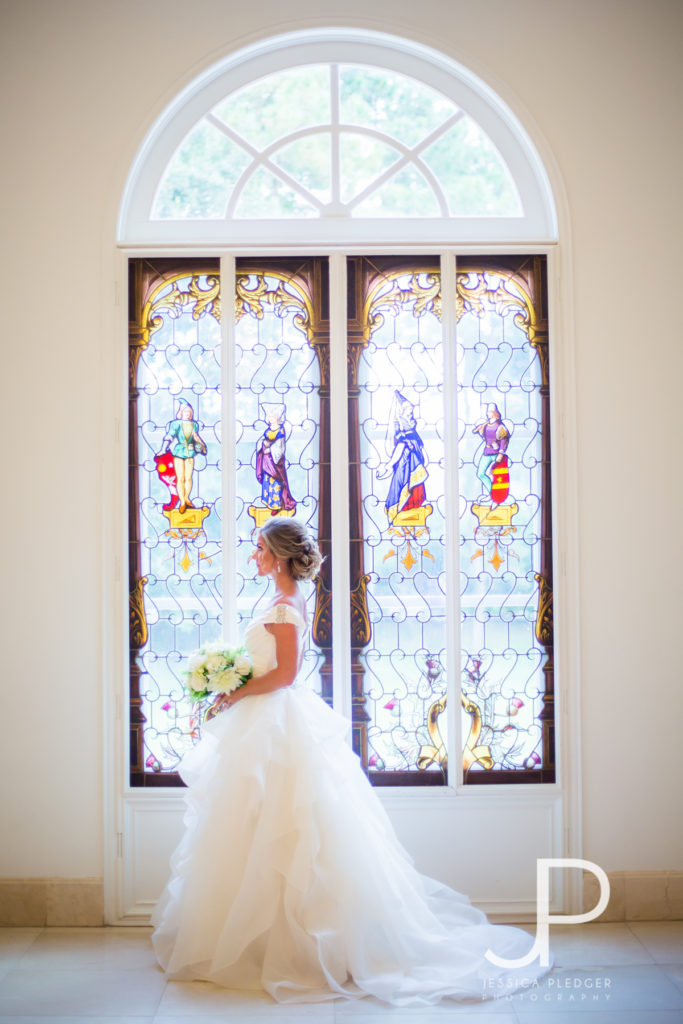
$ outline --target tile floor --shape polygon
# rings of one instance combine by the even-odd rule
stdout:
[[[377,1024],[390,1019],[410,1024],[563,1024],[572,1013],[584,1024],[683,1024],[683,921],[552,927],[551,947],[556,965],[536,990],[520,992],[511,997],[467,1005],[445,1002],[433,1008],[390,1009],[371,999],[289,1007],[275,1005],[268,996],[227,991],[205,983],[167,982],[154,960],[147,928],[0,928],[0,1024],[203,1024],[266,1024],[269,1020],[283,1024]]]

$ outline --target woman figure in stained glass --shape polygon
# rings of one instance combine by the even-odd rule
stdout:
[[[473,433],[478,433],[484,441],[484,449],[477,467],[477,477],[482,482],[484,489],[483,497],[487,500],[492,497],[493,467],[503,461],[508,445],[510,436],[509,431],[503,422],[501,414],[495,403],[491,403],[486,406],[486,418],[482,418],[474,425]]]
[[[167,425],[166,432],[162,445],[162,451],[169,451],[173,457],[178,497],[180,503],[179,512],[183,513],[189,508],[194,508],[190,498],[195,454],[206,454],[207,448],[199,434],[199,424],[195,421],[192,406],[183,398],[179,398],[178,403],[177,417]]]
[[[243,637],[253,671],[247,683],[218,700],[224,709],[203,728],[201,741],[184,757],[179,773],[188,785],[186,831],[172,860],[173,875],[154,912],[153,945],[167,976],[182,981],[198,979],[235,989],[265,990],[280,1003],[304,1003],[371,996],[394,1005],[435,1003],[446,997],[478,1000],[531,984],[544,969],[507,970],[486,960],[487,949],[507,958],[526,956],[534,942],[524,931],[490,924],[466,897],[417,872],[346,739],[350,724],[298,680],[309,627],[303,583],[315,579],[323,558],[305,526],[291,517],[270,517],[259,532],[255,557],[258,575],[270,582]]]
[[[286,405],[264,405],[263,409],[268,425],[257,445],[256,470],[256,477],[261,486],[261,499],[274,515],[281,510],[292,511],[296,510],[296,503],[291,494],[288,482],[285,459],[286,433],[285,429],[286,417]]]
[[[418,507],[424,504],[426,496],[424,483],[428,475],[426,467],[427,461],[422,440],[417,430],[413,404],[404,397],[399,391],[395,391],[386,437],[386,450],[389,457],[387,463],[382,464],[377,471],[377,477],[382,478],[393,472],[385,504],[388,520],[392,524],[399,513],[404,510]]]

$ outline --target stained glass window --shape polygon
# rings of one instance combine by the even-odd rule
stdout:
[[[255,533],[274,515],[297,518],[307,524],[324,548],[329,548],[329,527],[323,529],[324,520],[329,519],[329,438],[324,431],[330,390],[322,387],[321,369],[328,365],[329,332],[320,322],[321,290],[320,261],[273,262],[237,260],[236,294],[236,449],[237,603],[241,629],[266,599],[268,580],[258,577],[253,559]],[[329,650],[329,638],[321,636],[315,609],[325,601],[320,589],[325,579],[329,595],[330,573],[328,565],[317,591],[310,596],[309,619],[317,624],[304,657],[304,681],[316,691],[331,696],[330,684],[323,686],[322,674],[332,670],[316,640]]]
[[[446,703],[456,698],[462,707],[462,770],[466,783],[554,781],[549,399],[544,263],[542,257],[459,260],[453,321],[457,321],[456,335],[443,344],[441,287],[438,260],[357,259],[355,332],[349,324],[349,419],[351,435],[350,489],[354,738],[357,751],[375,785],[439,785],[447,781]],[[456,511],[448,505],[446,477],[455,480],[459,497],[459,552],[450,559],[446,545],[447,521]],[[447,397],[458,409],[457,437],[446,438],[444,407],[445,364],[455,361],[456,393]],[[461,649],[455,652],[447,637],[446,602],[449,587],[458,589]],[[461,663],[456,687],[448,658],[448,650]]]
[[[222,598],[221,459],[221,390],[220,297],[217,261],[185,261],[181,264],[160,260],[154,265],[147,261],[131,262],[130,392],[129,441],[131,668],[131,772],[136,784],[164,783],[200,733],[198,711],[184,696],[181,669],[189,652],[220,635]]]
[[[392,269],[386,260],[362,260],[364,335],[349,340],[354,377],[350,387],[350,419],[358,423],[359,461],[350,463],[352,505],[359,501],[361,515],[352,515],[352,580],[358,613],[352,623],[352,644],[358,653],[355,692],[355,717],[360,746],[374,781],[385,781],[398,773],[417,772],[418,761],[424,766],[418,781],[443,782],[441,761],[425,753],[430,743],[428,724],[429,709],[446,687],[445,601],[444,442],[443,354],[438,260],[411,261],[410,270]]]
[[[464,734],[474,737],[465,752],[464,767],[469,782],[496,781],[505,773],[515,781],[554,781],[552,655],[552,559],[550,529],[550,456],[547,321],[544,308],[545,264],[541,258],[499,260],[462,261],[457,278],[458,316],[457,341],[460,474],[460,556]]]
[[[349,601],[351,632],[348,643],[354,745],[373,783],[380,785],[443,785],[461,775],[467,783],[554,781],[554,727],[548,339],[544,257],[459,257],[450,310],[444,310],[441,266],[437,257],[348,257],[347,381],[335,381],[348,395],[348,463],[331,465],[333,432],[341,427],[331,416],[329,269],[327,259],[239,258],[235,269],[234,325],[223,348],[218,262],[202,260],[131,260],[130,395],[130,502],[131,780],[134,785],[178,785],[177,764],[201,734],[203,712],[183,697],[181,670],[188,653],[225,630],[222,537],[227,513],[236,544],[228,556],[230,593],[242,629],[267,598],[267,581],[257,576],[252,556],[257,530],[273,516],[298,516],[319,539],[326,561],[308,602],[312,631],[303,662],[305,684],[333,701],[332,520],[335,480],[348,471]],[[462,708],[462,764],[448,765],[446,717],[449,701]],[[225,454],[228,416],[235,449]],[[235,383],[226,396],[223,378]]]

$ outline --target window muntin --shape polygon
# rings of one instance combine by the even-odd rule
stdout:
[[[152,221],[202,216],[209,219],[341,217],[522,217],[522,206],[510,170],[485,131],[450,99],[416,79],[380,68],[335,64],[294,68],[273,74],[225,97],[190,130],[164,170],[151,211]]]

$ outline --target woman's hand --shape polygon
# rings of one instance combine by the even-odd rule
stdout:
[[[215,713],[217,714],[231,707],[240,700],[247,695],[244,691],[244,686],[242,686],[228,694],[222,693],[214,703]]]

